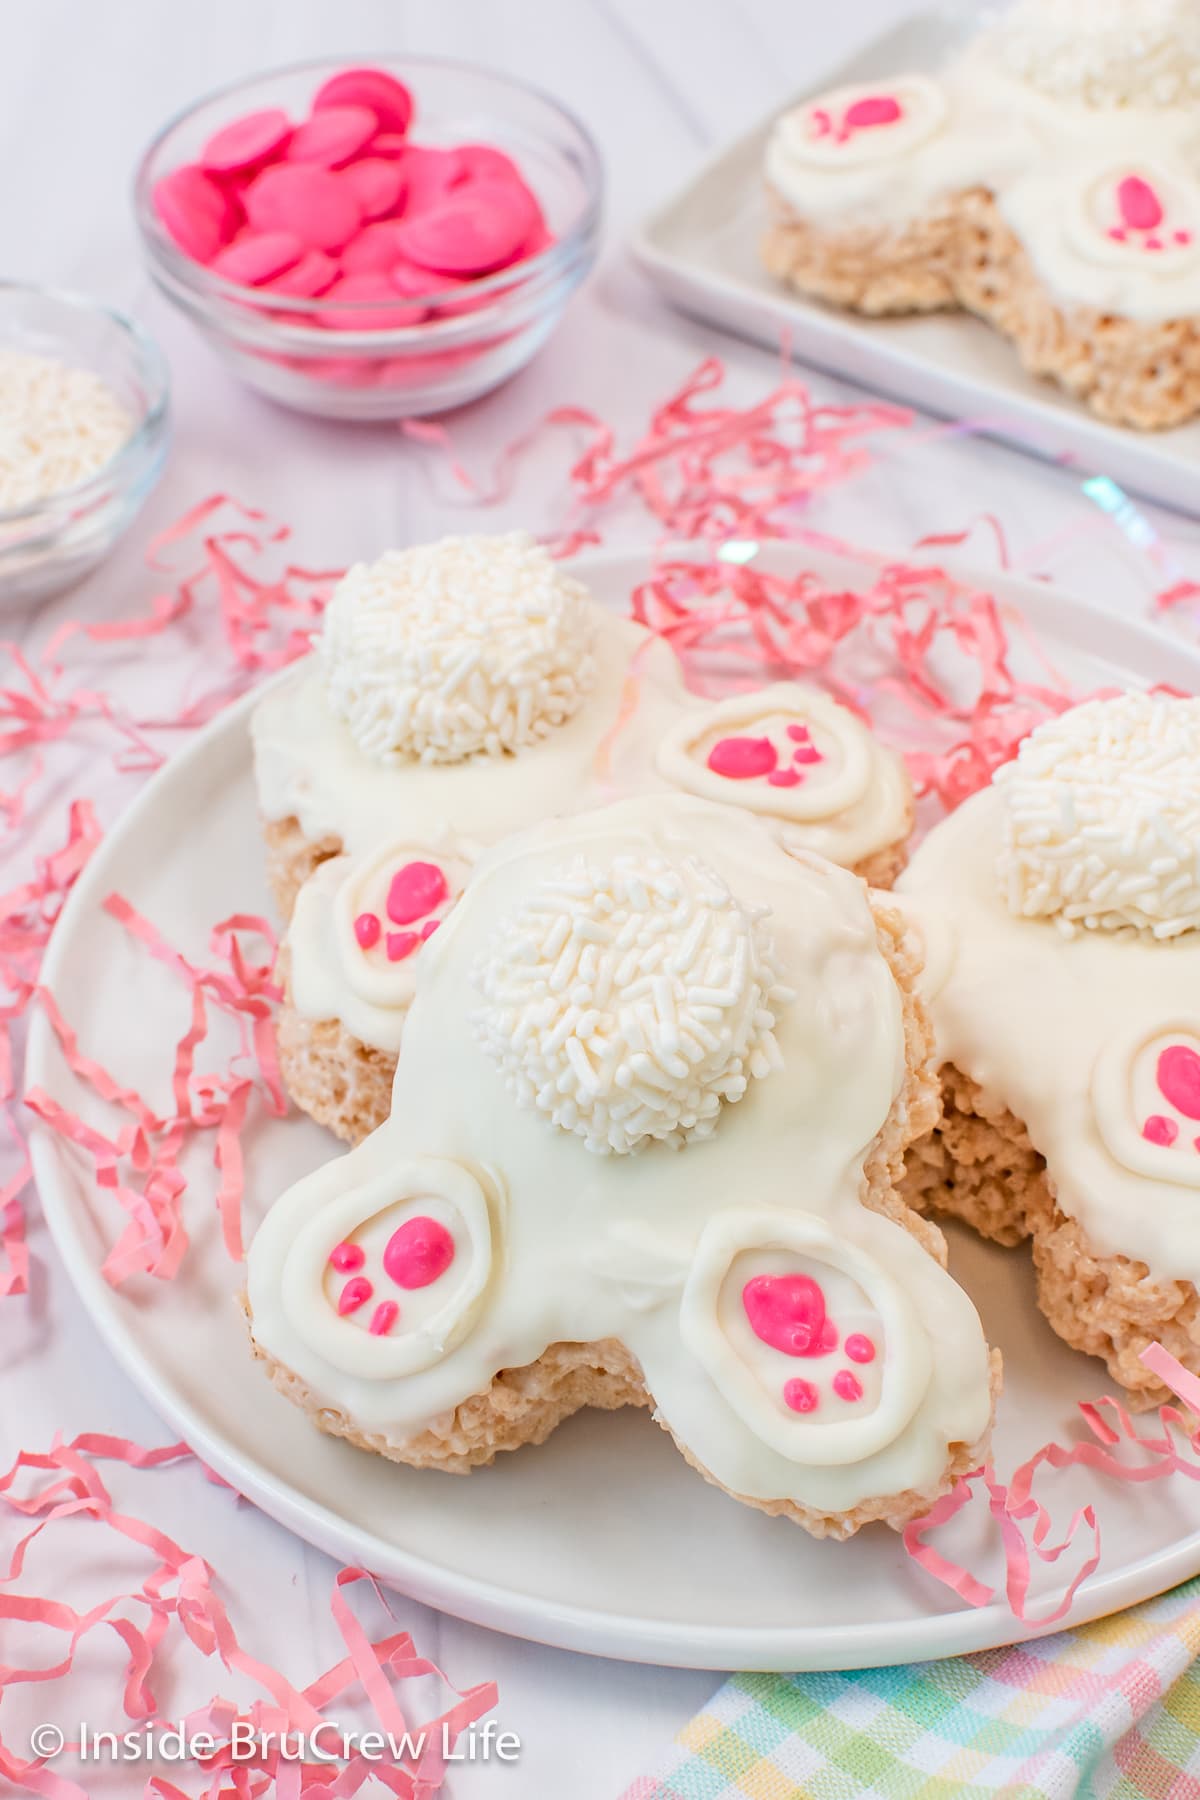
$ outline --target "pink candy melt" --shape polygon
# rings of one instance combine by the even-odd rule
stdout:
[[[843,124],[851,130],[888,125],[899,121],[903,116],[902,106],[893,95],[867,97],[853,103],[844,114]]]
[[[1117,189],[1117,202],[1121,217],[1126,226],[1138,230],[1154,230],[1161,224],[1164,216],[1161,203],[1153,187],[1141,177],[1129,176],[1120,182]]]
[[[413,101],[410,92],[400,81],[383,70],[364,68],[346,70],[332,77],[323,84],[312,103],[315,112],[329,107],[342,108],[350,106],[368,108],[374,115],[378,128],[388,133],[405,134],[413,113]]]
[[[421,927],[420,936],[422,942],[427,941],[439,927],[441,921],[436,919],[430,919]]]
[[[388,276],[381,272],[365,270],[340,276],[328,291],[326,298],[331,302],[347,302],[345,308],[336,310],[331,306],[321,317],[321,323],[328,328],[341,331],[389,331],[413,323],[412,311],[396,304],[397,295]]]
[[[270,292],[295,298],[314,298],[324,293],[337,278],[338,264],[322,250],[310,249],[305,251],[297,263],[280,275],[263,284]]]
[[[1175,1121],[1162,1115],[1153,1115],[1146,1120],[1142,1130],[1143,1138],[1148,1142],[1165,1147],[1174,1144],[1178,1135],[1178,1127]]]
[[[370,272],[387,273],[401,258],[402,254],[397,235],[400,229],[398,221],[384,220],[367,225],[347,247],[342,258],[342,265],[346,271],[353,273]],[[353,172],[348,170],[343,178],[349,180]],[[424,279],[427,288],[431,285],[427,273]]]
[[[787,736],[795,742],[804,743],[810,739],[810,729],[806,724],[792,723],[786,727]]]
[[[362,1267],[365,1261],[365,1254],[361,1247],[349,1242],[343,1242],[336,1246],[328,1258],[332,1267],[341,1273],[350,1273]]]
[[[826,1316],[824,1293],[818,1283],[809,1277],[797,1274],[785,1276],[760,1276],[751,1279],[743,1288],[742,1301],[751,1329],[760,1340],[788,1355],[800,1357],[821,1356],[836,1346],[838,1334]]]
[[[411,931],[388,933],[386,939],[386,952],[388,961],[393,963],[405,960],[416,950],[422,940],[418,933]]]
[[[1172,1106],[1185,1117],[1192,1120],[1200,1120],[1200,1057],[1187,1045],[1171,1045],[1160,1054],[1156,1070],[1157,1084],[1160,1091]]]
[[[799,784],[803,778],[797,770],[790,769],[776,770],[769,774],[767,778],[769,784],[778,787],[789,788]]]
[[[311,162],[330,168],[337,168],[351,160],[376,134],[378,127],[375,115],[366,108],[355,106],[327,107],[317,112],[296,130],[287,149],[288,161]]]
[[[455,188],[429,210],[403,219],[400,237],[404,255],[419,266],[448,274],[477,275],[500,269],[517,258],[524,243],[538,224],[538,208],[528,188],[511,180],[488,179],[468,183],[460,189]]]
[[[820,1402],[816,1388],[810,1383],[802,1379],[791,1379],[783,1387],[783,1396],[785,1403],[792,1411],[803,1414],[814,1411]]]
[[[383,1253],[383,1266],[388,1275],[398,1286],[407,1290],[423,1288],[438,1280],[452,1264],[455,1254],[454,1240],[450,1232],[439,1222],[427,1216],[421,1215],[409,1219],[392,1234]]]
[[[279,109],[264,109],[236,120],[216,133],[205,146],[200,159],[202,167],[216,174],[228,175],[243,172],[267,161],[285,147],[291,134],[291,125],[286,113]]]
[[[290,231],[307,246],[326,251],[339,250],[349,242],[362,223],[362,210],[350,186],[335,172],[309,163],[291,163],[268,166],[246,189],[244,203],[249,220],[259,231]]]
[[[714,745],[708,756],[707,765],[713,772],[724,777],[737,780],[758,778],[769,774],[777,767],[777,753],[770,739],[739,736],[722,739]]]
[[[863,1390],[860,1381],[850,1370],[841,1370],[835,1376],[832,1384],[834,1392],[844,1401],[853,1402],[861,1399]]]
[[[369,157],[351,165],[343,173],[343,178],[354,191],[365,219],[378,220],[399,208],[406,186],[403,172],[395,161],[376,157]]]
[[[371,1282],[365,1277],[357,1276],[347,1282],[340,1295],[337,1309],[340,1316],[345,1316],[359,1309],[372,1298],[373,1290]]]
[[[871,1339],[862,1333],[852,1333],[846,1338],[844,1347],[846,1355],[853,1361],[862,1364],[869,1363],[874,1360],[876,1353],[875,1345]]]
[[[793,752],[792,761],[798,765],[809,765],[817,763],[823,760],[822,754],[810,743],[805,743],[798,745]]]
[[[376,1308],[370,1321],[369,1330],[371,1335],[381,1336],[389,1333],[399,1314],[399,1307],[395,1301],[389,1300],[380,1303]]]
[[[389,886],[386,908],[388,916],[395,924],[409,924],[428,915],[446,900],[449,891],[443,871],[435,864],[415,860],[405,865],[395,873]]]
[[[299,239],[287,232],[252,233],[244,232],[214,258],[211,264],[213,271],[227,280],[246,286],[255,286],[271,281],[299,262],[306,251]]]
[[[187,255],[202,263],[208,263],[233,236],[240,221],[240,214],[235,204],[215,180],[196,165],[185,165],[162,178],[155,186],[153,196],[155,208],[165,228],[176,243]]]
[[[379,940],[382,929],[381,922],[376,915],[364,912],[356,917],[354,924],[355,937],[361,948],[368,949],[374,946]]]

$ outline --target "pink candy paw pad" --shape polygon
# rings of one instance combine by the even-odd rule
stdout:
[[[1147,1142],[1169,1148],[1179,1140],[1181,1131],[1200,1120],[1200,1056],[1191,1046],[1176,1043],[1168,1046],[1158,1056],[1155,1072],[1157,1090],[1171,1109],[1171,1113],[1155,1112],[1148,1115],[1142,1124],[1141,1131]],[[1192,1148],[1200,1153],[1200,1136],[1192,1135]]]
[[[814,1278],[798,1273],[785,1275],[757,1275],[743,1285],[741,1298],[746,1317],[757,1340],[787,1356],[800,1359],[831,1358],[842,1340],[835,1322],[828,1315],[824,1290]],[[863,1399],[863,1384],[851,1368],[839,1367],[827,1384],[798,1376],[787,1379],[782,1386],[782,1398],[789,1411],[804,1414],[816,1412],[822,1404],[822,1386],[847,1405]],[[858,1330],[847,1335],[841,1347],[846,1358],[861,1365],[872,1363],[877,1355],[874,1339]]]
[[[822,754],[813,743],[809,727],[801,722],[787,724],[783,743],[771,735],[733,735],[721,738],[710,750],[706,760],[707,766],[714,774],[733,781],[764,780],[772,786],[785,787],[796,786],[805,779],[804,770],[809,766],[824,761]]]
[[[1138,175],[1128,175],[1117,181],[1112,194],[1113,222],[1108,228],[1108,235],[1113,241],[1140,250],[1157,253],[1171,245],[1182,248],[1190,246],[1194,238],[1191,227],[1172,223],[1168,216],[1168,204],[1152,182]]]
[[[393,875],[388,886],[383,919],[377,912],[366,910],[357,913],[353,921],[354,936],[359,947],[365,954],[382,946],[387,963],[404,961],[435,932],[453,896],[444,872],[436,863],[416,860],[404,863]],[[397,931],[385,930],[385,920],[406,929]]]
[[[347,1274],[349,1278],[337,1294],[336,1311],[343,1318],[358,1314],[377,1297],[376,1280],[382,1285],[383,1279],[409,1294],[433,1286],[452,1268],[456,1253],[454,1238],[449,1230],[438,1221],[424,1214],[408,1218],[390,1234],[383,1248],[375,1282],[363,1271],[368,1261],[366,1249],[350,1239],[335,1246],[327,1260],[334,1275]],[[367,1329],[372,1336],[387,1336],[402,1316],[401,1302],[386,1294],[374,1306]]]
[[[895,94],[866,95],[856,100],[835,115],[827,108],[815,107],[810,116],[812,134],[818,138],[830,137],[837,143],[850,142],[859,132],[893,125],[902,121],[905,115],[903,104]]]
[[[334,76],[319,89],[306,118],[294,120],[280,108],[262,108],[225,124],[208,140],[195,163],[182,165],[157,181],[151,198],[161,224],[183,254],[234,284],[284,298],[346,300],[347,307],[317,312],[307,321],[334,330],[391,330],[421,323],[430,312],[412,301],[455,289],[537,255],[553,241],[538,201],[512,159],[493,145],[471,143],[448,149],[416,145],[408,137],[414,102],[406,86],[382,69],[352,69]]]

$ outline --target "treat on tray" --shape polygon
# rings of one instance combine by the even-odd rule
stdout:
[[[764,165],[773,218],[762,251],[771,273],[828,302],[877,316],[962,306],[1012,339],[1028,371],[1057,381],[1107,420],[1148,430],[1176,425],[1200,410],[1200,141],[1194,118],[1200,95],[1200,12],[1192,0],[1019,0],[940,71],[914,70],[868,85],[825,93],[784,114],[772,132]]]
[[[537,255],[553,242],[537,199],[512,159],[491,144],[421,145],[409,137],[414,101],[406,86],[383,69],[349,69],[329,79],[317,92],[307,117],[296,120],[275,106],[227,122],[204,146],[197,160],[174,169],[155,184],[152,203],[163,226],[182,253],[233,283],[259,291],[265,303],[275,297],[345,302],[345,310],[324,310],[319,321],[332,330],[386,330],[422,323],[431,312],[410,302],[434,294],[446,316],[463,309],[469,284]]]
[[[601,607],[527,535],[455,540],[387,556],[350,572],[331,599],[317,656],[259,703],[252,727],[273,889],[290,926],[284,960],[286,992],[279,1030],[283,1072],[301,1108],[353,1143],[385,1118],[395,1058],[424,943],[461,890],[480,847],[527,825],[623,795],[664,787],[745,808],[759,817],[787,850],[817,850],[884,887],[901,869],[912,818],[911,788],[902,764],[848,710],[816,691],[787,683],[713,703],[688,693],[667,643]]]
[[[753,814],[666,792],[541,825],[483,853],[462,896],[431,936],[404,1031],[390,1117],[369,1139],[291,1188],[271,1208],[250,1250],[247,1300],[256,1350],[278,1386],[325,1430],[411,1466],[463,1472],[546,1435],[579,1407],[647,1406],[702,1475],[754,1507],[789,1516],[817,1535],[848,1536],[870,1519],[904,1524],[983,1457],[998,1370],[971,1302],[946,1273],[941,1235],[897,1194],[905,1148],[937,1115],[927,1019],[914,991],[917,941],[892,901],[816,854],[790,855]]]
[[[945,1112],[934,1134],[910,1153],[907,1194],[914,1202],[956,1215],[1001,1244],[1031,1239],[1041,1309],[1067,1344],[1105,1359],[1112,1375],[1142,1404],[1158,1403],[1167,1393],[1138,1357],[1155,1340],[1192,1371],[1200,1372],[1200,854],[1200,700],[1130,694],[1082,705],[1035,730],[991,784],[930,832],[900,884],[928,937],[925,985],[942,1066]]]

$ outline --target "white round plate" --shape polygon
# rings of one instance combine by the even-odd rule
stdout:
[[[139,1279],[114,1292],[98,1272],[123,1220],[75,1149],[38,1127],[32,1147],[41,1199],[64,1263],[102,1335],[139,1389],[206,1462],[276,1519],[337,1557],[363,1565],[413,1597],[481,1624],[570,1649],[678,1666],[791,1670],[861,1667],[956,1654],[1034,1635],[1002,1602],[973,1610],[911,1563],[893,1532],[872,1526],[847,1544],[821,1542],[731,1500],[693,1474],[645,1412],[576,1415],[543,1446],[507,1456],[466,1479],[397,1467],[318,1433],[252,1363],[235,1297],[242,1281],[222,1249],[214,1217],[210,1145],[193,1154],[186,1217],[193,1245],[175,1282]],[[188,956],[206,958],[211,924],[235,911],[268,911],[250,760],[247,699],[215,721],[150,782],[95,855],[62,914],[43,972],[86,1051],[165,1110],[169,1105],[169,1052],[186,1027],[189,1003],[182,986],[100,910],[109,891],[120,890]],[[1003,1349],[1006,1377],[994,1448],[1002,1476],[1052,1437],[1069,1442],[1081,1432],[1075,1403],[1108,1390],[1103,1367],[1064,1348],[1035,1310],[1028,1257],[954,1234],[951,1265],[979,1305],[989,1337]],[[1051,1476],[1055,1518],[1065,1522],[1083,1491],[1096,1494],[1103,1531],[1103,1563],[1076,1597],[1072,1623],[1128,1606],[1200,1571],[1200,1486],[1177,1478],[1139,1488]],[[1024,612],[1056,666],[1080,685],[1146,685],[1161,679],[1200,692],[1200,655],[1172,639],[1033,584],[986,576],[977,583]],[[248,1228],[286,1185],[337,1151],[336,1143],[305,1118],[258,1124],[246,1134]],[[114,1122],[70,1072],[44,1019],[33,1020],[26,1077],[99,1126]],[[596,557],[578,567],[600,597],[621,608],[646,565],[633,557]],[[793,550],[770,552],[786,566],[812,565],[844,587],[863,578],[864,567]],[[970,1555],[993,1541],[983,1505],[954,1527],[953,1553]],[[1034,1573],[1035,1612],[1061,1592],[1062,1566]]]

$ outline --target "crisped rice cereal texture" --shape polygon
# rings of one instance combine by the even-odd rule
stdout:
[[[296,1011],[287,986],[287,952],[281,953],[280,972],[285,985],[285,996],[276,1019],[276,1037],[280,1068],[284,1086],[295,1106],[350,1145],[358,1143],[388,1118],[397,1057],[364,1043],[336,1019],[313,1020]]]
[[[1063,1214],[1056,1205],[1054,1184],[1023,1123],[953,1065],[942,1068],[943,1116],[935,1132],[910,1148],[903,1191],[910,1204],[958,1217],[985,1237],[1009,1247],[1031,1239],[1040,1308],[1057,1334],[1073,1348],[1100,1357],[1138,1410],[1157,1406],[1173,1396],[1140,1362],[1140,1351],[1157,1340],[1187,1368],[1200,1374],[1200,1298],[1190,1281],[1153,1278],[1145,1264],[1122,1255],[1103,1255],[1092,1247],[1078,1221]]]
[[[343,852],[342,840],[334,835],[310,841],[306,836],[298,818],[292,816],[279,820],[261,820],[266,850],[266,870],[268,885],[278,912],[285,924],[290,921],[299,889],[321,863]]]
[[[1200,319],[1186,317],[1160,322],[1141,322],[1081,306],[1061,307],[1040,281],[1023,246],[1005,222],[990,192],[978,187],[950,197],[902,230],[850,226],[836,231],[823,230],[796,214],[776,190],[768,190],[773,216],[762,249],[764,264],[774,276],[833,305],[875,316],[960,307],[984,319],[1013,341],[1024,367],[1033,375],[1054,380],[1108,421],[1145,430],[1168,429],[1200,412]]]
[[[637,1362],[619,1341],[609,1339],[590,1343],[556,1343],[528,1366],[498,1371],[488,1390],[471,1397],[402,1444],[362,1431],[346,1412],[325,1405],[295,1373],[253,1346],[276,1388],[311,1416],[319,1429],[401,1464],[459,1474],[492,1462],[500,1452],[543,1442],[560,1422],[587,1405],[610,1411],[626,1405],[654,1407]],[[939,1108],[931,1026],[914,988],[922,953],[902,914],[881,895],[871,896],[880,948],[893,970],[903,998],[907,1080],[865,1161],[862,1188],[863,1204],[902,1225],[944,1268],[947,1258],[943,1233],[907,1205],[898,1190],[909,1145],[931,1133]],[[846,1512],[832,1514],[784,1500],[764,1501],[734,1494],[735,1498],[772,1516],[785,1515],[816,1537],[848,1538],[866,1523],[882,1521],[896,1528],[926,1513],[933,1502],[986,1456],[990,1428],[976,1444],[950,1444],[944,1469],[927,1488],[873,1498]],[[1002,1378],[999,1352],[991,1353],[993,1409]],[[680,1443],[685,1459],[711,1482],[713,1478]]]

